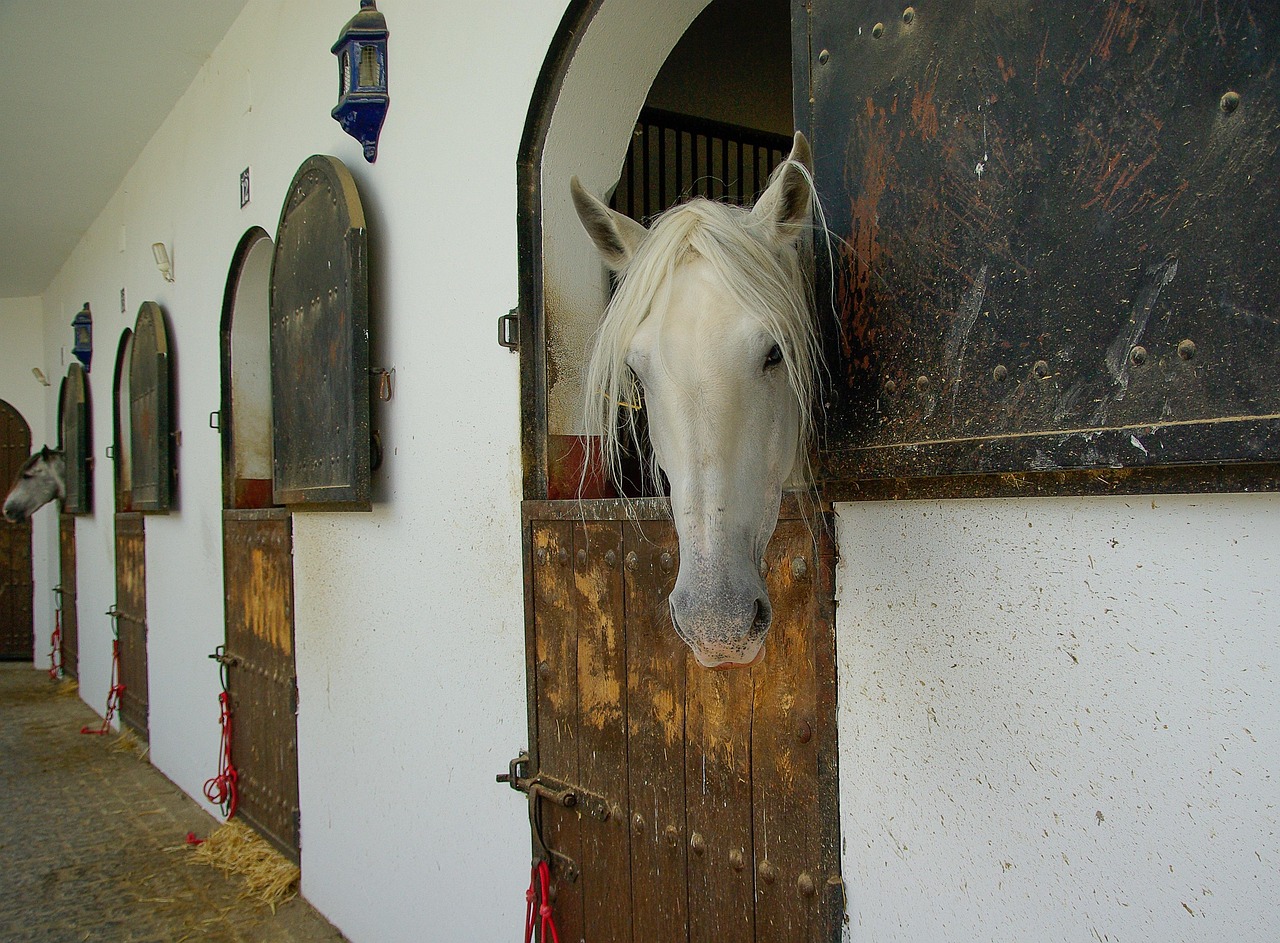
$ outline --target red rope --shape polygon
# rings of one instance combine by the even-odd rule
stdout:
[[[526,894],[527,910],[525,936],[525,943],[529,943],[533,938],[535,923],[539,924],[537,939],[540,943],[559,943],[558,932],[555,925],[549,898],[549,868],[546,861],[538,861],[532,868],[530,886]],[[537,888],[541,885],[540,904],[536,904],[538,895]]]
[[[62,675],[62,666],[60,649],[62,636],[61,619],[61,608],[55,608],[55,627],[51,635],[51,643],[49,677],[53,680],[58,680]]]
[[[126,686],[118,681],[119,671],[119,641],[117,637],[112,643],[112,661],[111,684],[109,688],[105,715],[99,728],[95,729],[87,725],[81,728],[80,734],[105,735],[110,732],[110,723],[118,707]]]
[[[238,805],[238,774],[232,762],[231,746],[232,740],[232,722],[229,693],[225,690],[219,694],[221,737],[218,774],[204,783],[204,795],[211,802],[221,806],[225,817],[229,819],[235,815]]]

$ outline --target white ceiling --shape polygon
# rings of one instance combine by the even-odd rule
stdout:
[[[41,295],[146,145],[244,7],[247,0],[0,0],[0,181],[0,298]]]

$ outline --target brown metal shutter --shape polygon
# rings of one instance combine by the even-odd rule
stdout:
[[[86,514],[92,512],[92,454],[91,415],[88,398],[87,379],[84,369],[79,363],[72,363],[62,384],[59,407],[59,439],[65,455],[66,476],[63,512],[69,514]]]
[[[130,366],[130,430],[132,473],[132,509],[140,511],[166,511],[170,508],[172,471],[170,444],[171,432],[169,347],[163,313],[154,302],[144,302],[140,307],[135,327]]]
[[[273,265],[270,308],[274,470],[274,499],[279,504],[369,509],[371,505],[368,352],[368,294],[365,221],[359,197],[348,169],[335,158],[315,155],[302,164],[292,183],[280,217]]]

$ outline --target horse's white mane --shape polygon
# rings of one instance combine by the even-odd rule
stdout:
[[[638,408],[643,392],[625,360],[639,326],[656,310],[667,311],[668,305],[655,303],[669,295],[672,277],[680,266],[697,257],[707,261],[719,282],[746,315],[755,319],[781,348],[788,383],[801,419],[798,469],[804,468],[814,430],[812,403],[821,363],[821,352],[813,311],[809,237],[801,238],[796,246],[778,244],[775,226],[752,215],[751,210],[698,198],[670,209],[658,218],[633,259],[625,269],[597,333],[586,376],[585,426],[587,434],[599,437],[607,470],[619,481],[624,442],[629,442],[638,456],[642,454],[636,422]],[[648,457],[653,482],[660,479],[653,454]],[[811,179],[803,165],[785,162],[801,168],[811,187]]]

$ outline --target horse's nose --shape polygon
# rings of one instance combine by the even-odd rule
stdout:
[[[701,583],[695,579],[684,581],[678,579],[669,600],[673,624],[677,633],[690,647],[699,662],[706,667],[732,667],[752,664],[759,659],[766,634],[772,622],[772,606],[763,585],[756,581],[754,585],[723,583],[718,586]]]

